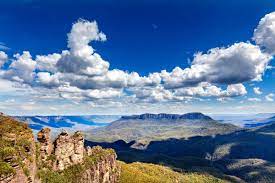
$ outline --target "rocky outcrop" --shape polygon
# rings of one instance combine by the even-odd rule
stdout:
[[[68,167],[75,164],[81,163],[83,162],[84,152],[84,140],[83,136],[80,132],[76,132],[73,136],[70,136],[67,132],[63,131],[57,138],[54,142],[54,146],[53,153],[55,155],[56,161],[54,168],[54,169],[59,170],[63,170]]]
[[[38,131],[37,138],[37,139],[40,144],[40,156],[42,160],[45,160],[51,155],[53,147],[52,148],[52,144],[50,138],[50,130],[49,128],[46,128],[42,129],[39,133]]]
[[[49,169],[45,172],[49,172],[48,170],[56,171],[60,172],[61,177],[64,173],[61,172],[74,172],[74,174],[71,178],[66,177],[63,179],[69,179],[68,182],[93,183],[115,183],[118,181],[120,174],[120,168],[116,161],[116,153],[111,149],[104,149],[99,146],[84,148],[84,140],[83,136],[81,132],[75,132],[72,136],[65,131],[64,131],[55,139],[53,143],[49,141],[50,137],[50,129],[42,129],[38,134],[39,149],[40,155],[40,159],[42,167],[39,168],[42,170]],[[77,172],[73,171],[77,170]],[[43,183],[43,176],[42,181]]]
[[[25,124],[17,121],[10,117],[6,116],[0,114],[0,183],[33,183],[48,182],[69,183],[117,183],[120,175],[120,168],[116,160],[116,153],[111,149],[104,149],[98,146],[85,149],[83,136],[79,131],[71,135],[64,131],[52,142],[50,136],[50,129],[48,128],[42,129],[37,135],[37,143],[35,143],[33,134],[30,128]]]
[[[94,165],[89,167],[82,175],[81,178],[81,182],[88,183],[100,182],[107,183],[111,183],[118,182],[118,180],[120,176],[120,167],[117,162],[116,159],[116,154],[114,153],[110,153],[106,154],[101,157],[99,162],[94,164]],[[102,153],[106,151],[99,146],[92,147],[94,148],[87,147],[87,155],[91,157],[96,157],[94,156],[102,155]]]

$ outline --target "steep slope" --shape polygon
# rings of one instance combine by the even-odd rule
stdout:
[[[235,182],[242,182],[242,180],[246,182],[261,183],[273,183],[275,179],[275,122],[261,127],[250,129],[245,129],[230,133],[212,136],[199,136],[181,139],[171,139],[152,141],[142,150],[134,149],[132,147],[133,142],[128,143],[121,141],[110,143],[104,143],[86,142],[87,144],[91,143],[94,145],[101,145],[105,147],[111,147],[115,149],[118,154],[118,159],[127,162],[133,162],[137,161],[142,162],[148,162],[156,164],[163,164],[176,169],[203,172],[207,172],[215,176]]]
[[[35,162],[36,158],[35,157],[35,147],[34,138],[31,130],[27,126],[27,125],[19,122],[7,116],[1,114],[0,117],[0,182],[9,182],[13,183],[26,182],[33,182],[35,178],[36,165]]]
[[[94,141],[103,141],[112,142],[118,140],[123,140],[129,142],[135,140],[142,144],[147,144],[151,141],[156,140],[162,140],[170,138],[184,138],[199,135],[205,136],[208,135],[212,135],[228,133],[233,132],[239,128],[235,126],[230,124],[223,124],[216,121],[211,118],[200,113],[188,113],[183,115],[169,114],[148,114],[129,116],[124,116],[119,120],[115,121],[105,127],[94,129],[87,135],[87,139]]]

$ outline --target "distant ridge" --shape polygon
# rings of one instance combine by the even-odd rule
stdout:
[[[159,120],[164,119],[170,119],[175,120],[179,119],[194,120],[213,120],[212,118],[199,112],[196,112],[192,113],[187,113],[182,115],[178,114],[169,114],[165,113],[155,114],[147,113],[139,115],[123,116],[120,118],[124,120],[133,119],[138,119],[142,120],[151,119]]]
[[[271,124],[275,124],[275,116],[271,117],[270,117],[257,123],[249,123],[245,124],[245,127],[249,128],[258,127],[259,127]]]

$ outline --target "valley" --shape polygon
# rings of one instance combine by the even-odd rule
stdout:
[[[171,114],[163,114],[147,114],[116,117],[115,121],[99,122],[95,122],[86,117],[65,116],[61,117],[19,117],[25,122],[31,124],[43,125],[52,129],[54,138],[60,131],[67,129],[72,133],[75,129],[74,125],[70,126],[67,124],[82,124],[94,126],[91,128],[82,128],[85,139],[85,146],[101,146],[105,148],[111,148],[116,151],[118,160],[122,161],[121,165],[127,173],[138,172],[143,176],[144,180],[151,180],[150,175],[140,171],[155,165],[162,165],[169,168],[173,171],[187,175],[196,174],[206,174],[228,182],[272,182],[275,178],[275,148],[275,127],[274,117],[269,114],[257,116],[257,123],[243,127],[215,120],[211,117],[201,113]],[[122,174],[123,179],[129,175]],[[183,179],[183,177],[174,175],[179,179]],[[131,164],[139,161],[140,164]],[[122,162],[130,163],[129,165]],[[143,180],[137,179],[138,182]]]

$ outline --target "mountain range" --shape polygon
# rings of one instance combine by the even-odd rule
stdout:
[[[275,180],[275,122],[270,120],[268,124],[262,124],[253,128],[240,128],[230,124],[224,124],[207,117],[187,119],[178,119],[177,115],[155,115],[147,114],[145,115],[124,117],[104,127],[93,129],[86,142],[87,145],[99,145],[114,148],[118,154],[118,159],[127,162],[143,162],[166,165],[178,171],[205,172],[232,182],[270,183]],[[116,138],[121,140],[114,141]],[[274,119],[273,117],[268,119]]]

